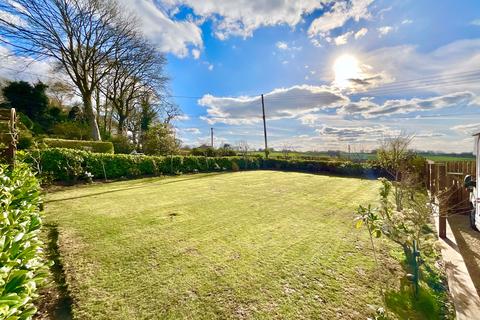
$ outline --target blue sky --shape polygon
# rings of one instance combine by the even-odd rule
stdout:
[[[473,143],[470,134],[480,128],[480,1],[423,0],[419,1],[357,0],[335,1],[311,0],[297,1],[255,0],[136,0],[121,0],[122,4],[137,15],[145,33],[168,57],[168,73],[171,78],[170,91],[186,115],[176,123],[179,135],[187,146],[209,141],[210,126],[215,128],[217,145],[223,142],[233,144],[245,139],[254,149],[262,146],[263,136],[259,95],[264,92],[271,147],[279,148],[286,146],[299,150],[346,149],[349,144],[356,150],[375,148],[384,137],[403,132],[416,135],[415,146],[422,150],[471,151]],[[47,67],[38,64],[31,67],[40,70]]]

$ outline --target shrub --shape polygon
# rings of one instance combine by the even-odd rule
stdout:
[[[116,135],[110,139],[114,147],[115,153],[120,154],[129,154],[135,150],[135,146],[126,136],[122,135]]]
[[[56,139],[46,138],[41,141],[49,147],[54,148],[60,148],[75,149],[89,151],[96,153],[114,153],[113,145],[111,142],[97,141],[68,140],[62,139]]]
[[[236,151],[230,148],[226,148],[224,147],[216,149],[211,147],[212,146],[203,146],[195,148],[194,148],[190,151],[191,155],[197,156],[218,157],[228,157],[235,156],[237,155]]]
[[[92,153],[87,151],[68,149],[53,148],[49,149],[32,150],[30,154],[22,153],[19,157],[31,163],[41,171],[41,176],[58,181],[76,182],[80,178],[85,176],[85,172],[91,173],[96,178],[116,179],[126,177],[137,177],[153,175],[219,171],[224,170],[247,170],[268,169],[317,173],[327,173],[348,176],[359,176],[371,178],[375,178],[381,175],[381,170],[371,165],[337,161],[313,161],[265,159],[258,157],[207,157],[185,156],[158,156]]]
[[[17,148],[20,150],[27,149],[31,147],[34,143],[33,138],[31,135],[24,134],[23,136],[21,133],[17,144]]]
[[[176,153],[179,147],[179,141],[175,137],[173,130],[170,125],[162,124],[156,124],[150,128],[146,131],[143,137],[143,153],[150,155],[167,155]]]
[[[235,172],[239,171],[240,169],[237,163],[236,162],[232,162],[232,166],[231,170]]]
[[[39,235],[42,224],[40,209],[39,185],[37,180],[26,165],[19,165],[14,170],[10,170],[3,164],[0,168],[0,190],[0,205],[2,213],[0,218],[1,244],[0,264],[2,267],[0,271],[0,319],[31,319],[37,310],[32,302],[38,296],[37,290],[45,281],[47,274],[47,265],[42,249],[43,244],[39,239]]]
[[[62,137],[68,139],[74,139],[78,140],[87,139],[91,138],[91,133],[89,125],[85,122],[79,121],[65,121],[67,122],[62,122],[55,125],[52,130],[54,135]]]

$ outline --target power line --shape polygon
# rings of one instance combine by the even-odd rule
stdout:
[[[352,92],[351,95],[359,95],[366,94],[383,95],[400,93],[406,90],[414,90],[448,86],[457,86],[462,84],[477,83],[480,79],[480,71],[465,71],[467,72],[462,72],[439,75],[435,75],[412,79],[398,81],[373,88],[367,90],[362,92]],[[267,95],[263,96],[270,101],[278,101],[295,100],[312,97],[312,93],[307,93],[303,94],[290,94],[286,97],[270,97]],[[39,77],[54,79],[58,81],[62,81],[66,80],[55,76],[40,74],[29,71],[16,69],[4,66],[0,66],[1,68],[19,73],[27,74]],[[185,99],[200,99],[205,96],[173,95],[168,96],[172,98]],[[252,103],[261,99],[254,96],[252,96]],[[430,81],[427,83],[420,83],[425,81]],[[323,94],[330,94],[328,91]]]
[[[359,95],[372,94],[377,96],[390,94],[391,95],[401,93],[408,90],[415,91],[419,89],[423,89],[452,86],[457,86],[463,84],[475,84],[480,82],[480,73],[463,78],[453,79],[448,80],[444,79],[439,79],[439,81],[433,81],[429,83],[405,85],[396,87],[392,86],[386,88],[382,87],[374,88],[369,90],[349,93],[351,95]],[[332,93],[327,91],[319,93],[289,94],[285,97],[269,97],[268,95],[264,95],[265,100],[271,101],[275,101],[298,100],[304,98],[312,98],[312,96],[329,95]],[[184,99],[200,99],[204,96],[193,96],[171,95],[168,97]],[[255,103],[262,99],[260,97],[252,96],[250,103]]]

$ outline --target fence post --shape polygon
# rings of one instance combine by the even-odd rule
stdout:
[[[16,125],[16,113],[14,108],[9,109],[0,109],[0,121],[7,123],[8,129],[5,130],[8,132],[1,132],[1,138],[0,143],[5,144],[5,148],[2,150],[0,155],[3,159],[6,162],[13,167],[15,164],[16,146],[18,135]]]
[[[10,142],[8,150],[7,157],[11,166],[14,167],[16,158],[16,146],[18,138],[18,134],[16,126],[16,112],[14,108],[10,108],[10,115],[9,128],[11,137],[10,138]]]
[[[434,178],[435,176],[434,193],[435,195],[439,195],[438,194],[440,190],[439,181],[439,164],[434,164],[434,174],[435,172]]]
[[[441,194],[445,191],[446,187],[446,176],[447,170],[446,172],[447,166],[444,164],[439,164],[437,170],[438,184],[438,188],[437,197],[439,201],[439,238],[446,238],[446,226],[448,209],[449,197],[445,197],[445,196]]]

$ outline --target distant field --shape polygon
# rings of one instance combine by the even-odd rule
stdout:
[[[376,154],[372,153],[353,153],[349,154],[345,152],[341,152],[335,156],[330,153],[326,152],[288,152],[288,158],[298,159],[305,158],[309,158],[316,159],[314,158],[325,159],[337,159],[340,157],[341,159],[362,160],[376,160]],[[473,155],[457,154],[439,154],[419,153],[419,155],[431,160],[436,161],[464,161],[475,160],[475,157]],[[270,153],[270,156],[276,158],[285,158],[285,153],[275,151],[275,152]],[[262,155],[263,157],[264,153],[262,152],[254,152],[253,154]]]
[[[353,211],[357,203],[365,203],[376,199],[378,182],[366,180],[283,172],[258,171],[147,179],[75,188],[48,194],[46,206],[46,219],[48,224],[58,225],[60,252],[64,263],[68,285],[74,301],[74,318],[79,319],[239,319],[253,318],[284,319],[365,319],[373,314],[369,305],[380,303],[379,289],[383,284],[376,274],[366,231],[353,229]],[[385,253],[380,256],[394,270],[400,266]]]
[[[470,161],[475,160],[475,158],[472,154],[472,156],[458,156],[438,155],[423,155],[428,159],[434,161]]]

